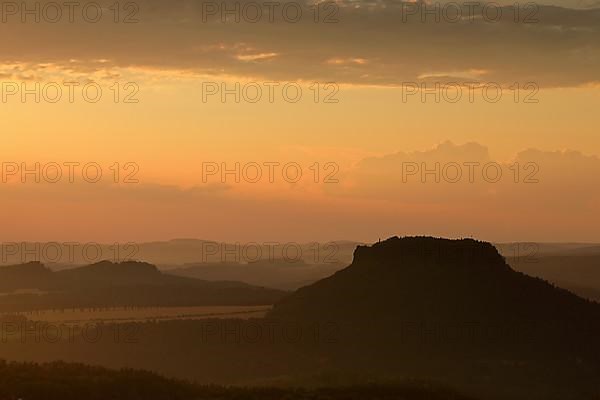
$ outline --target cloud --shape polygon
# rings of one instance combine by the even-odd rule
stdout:
[[[458,145],[446,141],[426,151],[402,152],[364,159],[340,178],[343,184],[329,189],[331,195],[384,201],[409,207],[431,207],[449,212],[470,210],[475,214],[497,213],[501,215],[511,211],[550,218],[584,218],[594,213],[595,204],[600,204],[600,159],[596,156],[589,156],[576,151],[546,151],[530,149],[519,152],[511,161],[492,160],[486,147],[476,143]]]
[[[339,170],[339,184],[320,185],[321,191],[308,194],[293,186],[279,186],[276,194],[257,184],[255,190],[245,190],[246,186],[214,184],[201,185],[189,188],[153,184],[65,183],[61,184],[9,183],[0,185],[1,200],[0,217],[8,228],[0,240],[81,241],[142,241],[186,237],[201,237],[216,240],[275,240],[326,241],[340,238],[341,231],[346,239],[372,240],[394,234],[432,234],[446,236],[476,236],[484,239],[501,241],[596,240],[600,223],[597,208],[600,203],[600,161],[598,157],[571,150],[551,151],[529,149],[519,152],[511,160],[494,160],[487,147],[477,143],[456,144],[445,142],[421,151],[403,151],[363,159],[352,168]],[[455,182],[457,169],[461,169],[461,178]],[[468,167],[473,167],[472,180]]]
[[[387,0],[373,2],[359,1],[337,1],[337,10],[322,10],[317,18],[309,3],[301,6],[302,16],[297,23],[285,20],[282,15],[283,4],[277,8],[271,23],[266,9],[257,24],[249,22],[242,16],[238,24],[233,17],[223,23],[218,12],[207,16],[202,3],[185,0],[144,0],[139,2],[138,23],[114,23],[112,14],[107,14],[100,22],[22,23],[13,18],[0,25],[0,34],[11,39],[0,43],[0,63],[50,63],[83,73],[120,68],[143,68],[199,74],[220,74],[236,76],[250,76],[267,80],[336,82],[360,85],[400,85],[404,82],[416,82],[436,76],[442,81],[461,77],[505,84],[535,82],[541,87],[572,87],[600,82],[600,9],[541,6],[534,13],[535,23],[514,23],[515,13],[508,5],[496,23],[480,18],[464,18],[458,23],[437,22],[431,17],[424,24],[418,15],[407,16],[406,3]],[[233,9],[237,3],[241,11],[251,1],[215,3]],[[519,18],[530,15],[531,11],[522,10]],[[328,16],[337,23],[322,23]]]

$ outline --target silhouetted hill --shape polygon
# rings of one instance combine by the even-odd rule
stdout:
[[[123,262],[118,264],[107,261],[103,261],[92,265],[56,272],[57,277],[66,285],[76,284],[86,286],[115,286],[139,284],[159,284],[163,283],[163,276],[156,267],[150,264],[141,262]]]
[[[0,311],[9,312],[49,309],[88,307],[137,306],[186,306],[209,305],[262,305],[271,304],[281,298],[284,292],[277,290],[254,286],[239,282],[225,281],[212,282],[163,274],[153,265],[141,262],[132,262],[114,263],[106,261],[87,266],[54,272],[37,263],[31,263],[0,268],[0,286],[4,293],[0,298]]]
[[[101,261],[101,262],[86,266],[58,271],[56,274],[60,281],[67,285],[76,284],[82,286],[102,287],[111,286],[142,285],[192,284],[197,286],[202,282],[178,278],[161,273],[154,265],[143,262],[130,261],[118,263],[114,263],[109,261]],[[240,282],[237,286],[244,286]]]
[[[20,289],[36,289],[53,284],[54,275],[51,270],[47,268],[42,264],[38,262],[32,262],[24,264],[0,267],[0,292],[12,291]]]
[[[34,262],[18,265],[0,267],[0,289],[6,293],[19,290],[34,289],[45,291],[54,290],[66,290],[87,288],[114,287],[136,285],[190,285],[196,287],[202,286],[223,287],[248,287],[252,286],[242,282],[230,281],[205,281],[161,273],[156,266],[144,262],[130,261],[118,263],[107,261],[103,261],[93,264],[54,272],[40,263]]]
[[[351,265],[330,277],[292,293],[275,306],[269,317],[279,320],[303,324],[335,322],[340,340],[329,351],[330,357],[351,368],[368,364],[372,370],[401,373],[414,373],[418,371],[433,377],[445,376],[453,382],[502,398],[503,393],[511,399],[518,395],[517,386],[527,387],[530,398],[588,398],[599,393],[596,378],[600,372],[600,345],[597,339],[600,329],[600,306],[541,280],[512,270],[493,245],[471,239],[451,240],[426,237],[394,237],[376,244],[357,248]]]
[[[504,321],[561,319],[567,321],[586,318],[597,319],[600,315],[600,307],[543,281],[512,270],[493,245],[469,239],[453,240],[418,237],[399,238],[395,237],[369,247],[360,245],[356,250],[353,263],[347,268],[310,286],[302,288],[277,304],[273,311],[273,316],[301,318],[330,318],[360,321],[388,316],[392,310],[396,319],[434,319],[440,321],[453,321],[459,318],[464,321]]]

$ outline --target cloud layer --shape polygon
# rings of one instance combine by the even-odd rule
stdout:
[[[71,24],[63,17],[60,23],[21,23],[18,15],[7,17],[7,22],[0,24],[0,34],[11,39],[0,42],[0,63],[17,63],[35,69],[40,63],[49,63],[75,73],[124,68],[139,68],[199,74],[241,76],[269,80],[334,82],[363,85],[391,85],[435,79],[442,82],[475,80],[505,84],[535,82],[541,87],[568,87],[600,83],[600,9],[537,6],[533,9],[521,8],[518,14],[510,5],[502,8],[502,17],[496,17],[497,8],[488,9],[486,18],[482,7],[469,11],[466,7],[461,10],[462,19],[453,24],[456,10],[450,9],[439,15],[440,23],[433,14],[423,18],[413,4],[394,1],[341,1],[332,6],[291,3],[284,13],[286,2],[274,9],[273,23],[265,6],[257,23],[250,23],[256,12],[249,1],[216,2],[218,9],[207,8],[206,2],[145,0],[137,3],[140,10],[128,10],[140,23],[121,23],[128,13],[122,9],[117,24],[107,2],[103,18],[97,23],[85,22],[78,13]],[[239,8],[240,23],[235,23],[236,15],[228,15],[223,23],[220,10]],[[303,15],[295,22],[294,12],[299,9]]]

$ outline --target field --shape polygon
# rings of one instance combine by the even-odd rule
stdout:
[[[70,324],[74,325],[93,322],[117,323],[134,322],[140,322],[152,320],[202,319],[211,318],[262,318],[271,308],[270,304],[262,306],[205,306],[183,307],[132,307],[81,309],[75,309],[29,312],[16,314],[26,317],[28,320],[55,323]]]

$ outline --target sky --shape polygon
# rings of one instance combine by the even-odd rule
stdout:
[[[194,238],[228,241],[323,241],[344,239],[369,242],[392,235],[430,235],[452,237],[473,237],[493,241],[567,241],[600,242],[600,135],[600,4],[594,0],[509,4],[501,8],[494,3],[470,9],[462,3],[420,3],[395,1],[283,2],[271,9],[267,2],[217,2],[148,0],[136,2],[82,2],[74,9],[52,2],[3,3],[0,19],[0,115],[0,217],[4,224],[0,241],[142,241]]]

